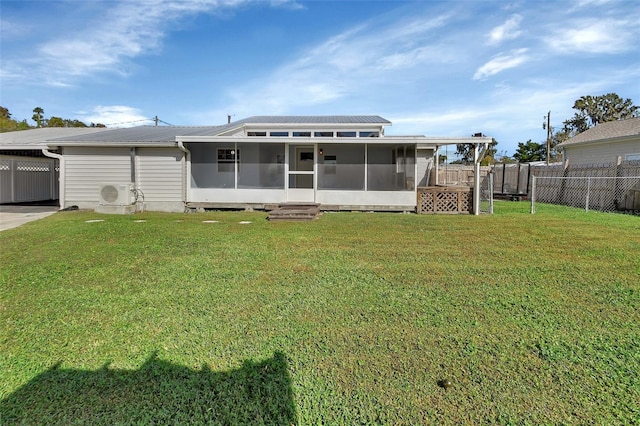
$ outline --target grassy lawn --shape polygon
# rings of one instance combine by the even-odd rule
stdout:
[[[530,216],[528,203],[497,202],[494,216],[435,216],[402,214],[328,213],[312,223],[269,223],[264,212],[213,212],[194,214],[143,213],[132,216],[110,216],[87,212],[65,212],[0,233],[0,424],[344,424],[431,424],[490,423],[513,424],[638,424],[640,415],[640,218],[546,205],[544,212]],[[448,390],[437,385],[445,377],[453,383]]]

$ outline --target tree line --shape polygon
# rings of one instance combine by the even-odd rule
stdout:
[[[26,119],[20,121],[13,119],[9,109],[4,107],[0,106],[0,132],[26,130],[35,128],[48,127],[107,127],[103,124],[99,123],[91,123],[88,125],[81,121],[76,119],[67,119],[55,116],[45,118],[44,111],[41,107],[34,108],[32,119],[35,123],[35,126],[28,123]]]
[[[556,151],[556,146],[574,136],[602,123],[633,118],[640,116],[640,107],[633,104],[631,98],[624,99],[614,92],[598,96],[587,95],[581,97],[574,102],[573,109],[576,111],[572,117],[564,121],[562,127],[556,131],[551,127],[550,132],[550,160],[555,161],[560,160],[560,152]],[[503,162],[518,162],[522,163],[547,160],[547,142],[534,142],[530,139],[525,142],[518,142],[518,146],[513,156],[509,156],[505,153],[499,154],[497,150],[498,143],[494,138],[482,163],[484,166],[498,161]],[[473,151],[472,146],[465,144],[458,144],[456,154],[462,158],[456,162],[465,163],[471,163],[473,159]]]

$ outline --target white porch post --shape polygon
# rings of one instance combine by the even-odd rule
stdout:
[[[191,190],[191,154],[190,150],[185,147],[183,141],[177,138],[177,147],[184,153],[181,159],[182,164],[183,182],[182,188],[183,198],[185,205],[191,200],[190,194]]]
[[[435,155],[435,182],[433,186],[437,186],[439,183],[439,146],[436,146]]]
[[[474,215],[480,215],[480,172],[479,149],[479,145],[474,143],[474,180],[473,203],[473,211]]]

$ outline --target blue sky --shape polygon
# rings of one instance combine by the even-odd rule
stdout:
[[[497,139],[499,151],[512,155],[520,141],[544,141],[543,117],[551,110],[552,125],[558,127],[573,114],[573,102],[582,95],[598,95],[614,92],[640,105],[640,2],[592,0],[548,2],[504,1],[394,1],[206,0],[184,1],[1,1],[0,104],[10,110],[14,119],[31,121],[33,107],[41,106],[46,114],[121,127],[152,123],[144,120],[155,116],[172,125],[224,125],[228,113],[236,120],[252,115],[298,115],[377,114],[394,122],[387,135],[467,136],[480,131]]]

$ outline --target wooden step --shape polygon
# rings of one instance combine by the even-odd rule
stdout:
[[[319,204],[313,204],[287,203],[285,204],[281,204],[275,209],[270,211],[269,214],[268,220],[273,221],[310,221],[316,219],[320,213]]]

